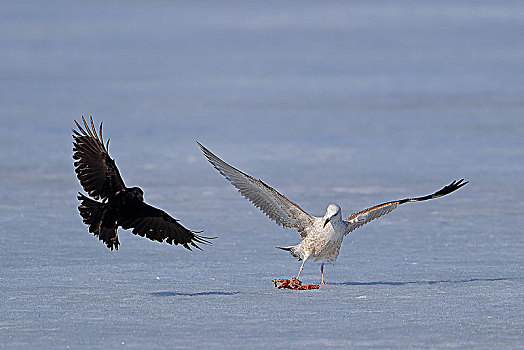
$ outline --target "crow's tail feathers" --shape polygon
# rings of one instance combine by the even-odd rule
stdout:
[[[102,225],[104,217],[106,213],[106,204],[91,199],[79,192],[78,199],[82,203],[77,207],[84,222],[89,228],[89,232],[92,233],[105,243],[109,249],[113,250],[114,249],[118,250],[119,243],[116,224],[112,227],[106,227]]]

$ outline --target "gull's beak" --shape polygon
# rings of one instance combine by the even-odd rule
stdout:
[[[326,219],[324,224],[323,226],[324,228],[331,219],[331,217],[330,217]]]

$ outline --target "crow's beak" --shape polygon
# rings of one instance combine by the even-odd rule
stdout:
[[[331,219],[331,218],[327,218],[325,221],[324,225],[323,226],[324,228],[327,224]]]

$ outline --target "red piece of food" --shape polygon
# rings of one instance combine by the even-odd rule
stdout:
[[[302,285],[301,281],[293,277],[290,279],[276,279],[272,280],[275,285],[276,288],[281,289],[306,290],[317,289],[318,289],[320,285],[312,284],[308,284]]]

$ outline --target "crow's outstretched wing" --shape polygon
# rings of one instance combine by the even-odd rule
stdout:
[[[468,183],[468,181],[461,180],[455,181],[432,194],[415,198],[408,198],[400,200],[383,203],[352,214],[346,221],[346,229],[345,233],[346,235],[358,228],[371,221],[389,213],[395,209],[401,204],[409,202],[418,202],[438,198],[451,193],[455,191]]]
[[[90,196],[96,199],[106,199],[114,195],[119,191],[125,188],[124,182],[114,161],[108,154],[108,149],[109,139],[105,146],[102,135],[102,122],[100,124],[98,135],[91,116],[89,126],[83,116],[82,119],[85,129],[75,120],[78,130],[73,130],[73,154],[75,169],[76,173],[81,185]]]
[[[297,229],[304,238],[307,234],[307,229],[312,226],[314,219],[296,204],[270,186],[235,168],[219,158],[201,144],[197,142],[202,151],[210,163],[228,180],[232,183],[244,197],[248,199],[257,207],[278,224],[288,228],[292,227]]]
[[[197,235],[198,232],[189,230],[183,226],[175,219],[162,210],[154,207],[146,203],[137,201],[133,203],[133,207],[128,209],[123,215],[123,218],[117,223],[124,229],[133,228],[132,232],[140,236],[145,237],[151,240],[161,242],[165,242],[176,245],[181,244],[187,249],[191,250],[191,246],[201,249],[197,244],[212,244],[208,241],[212,238]]]

